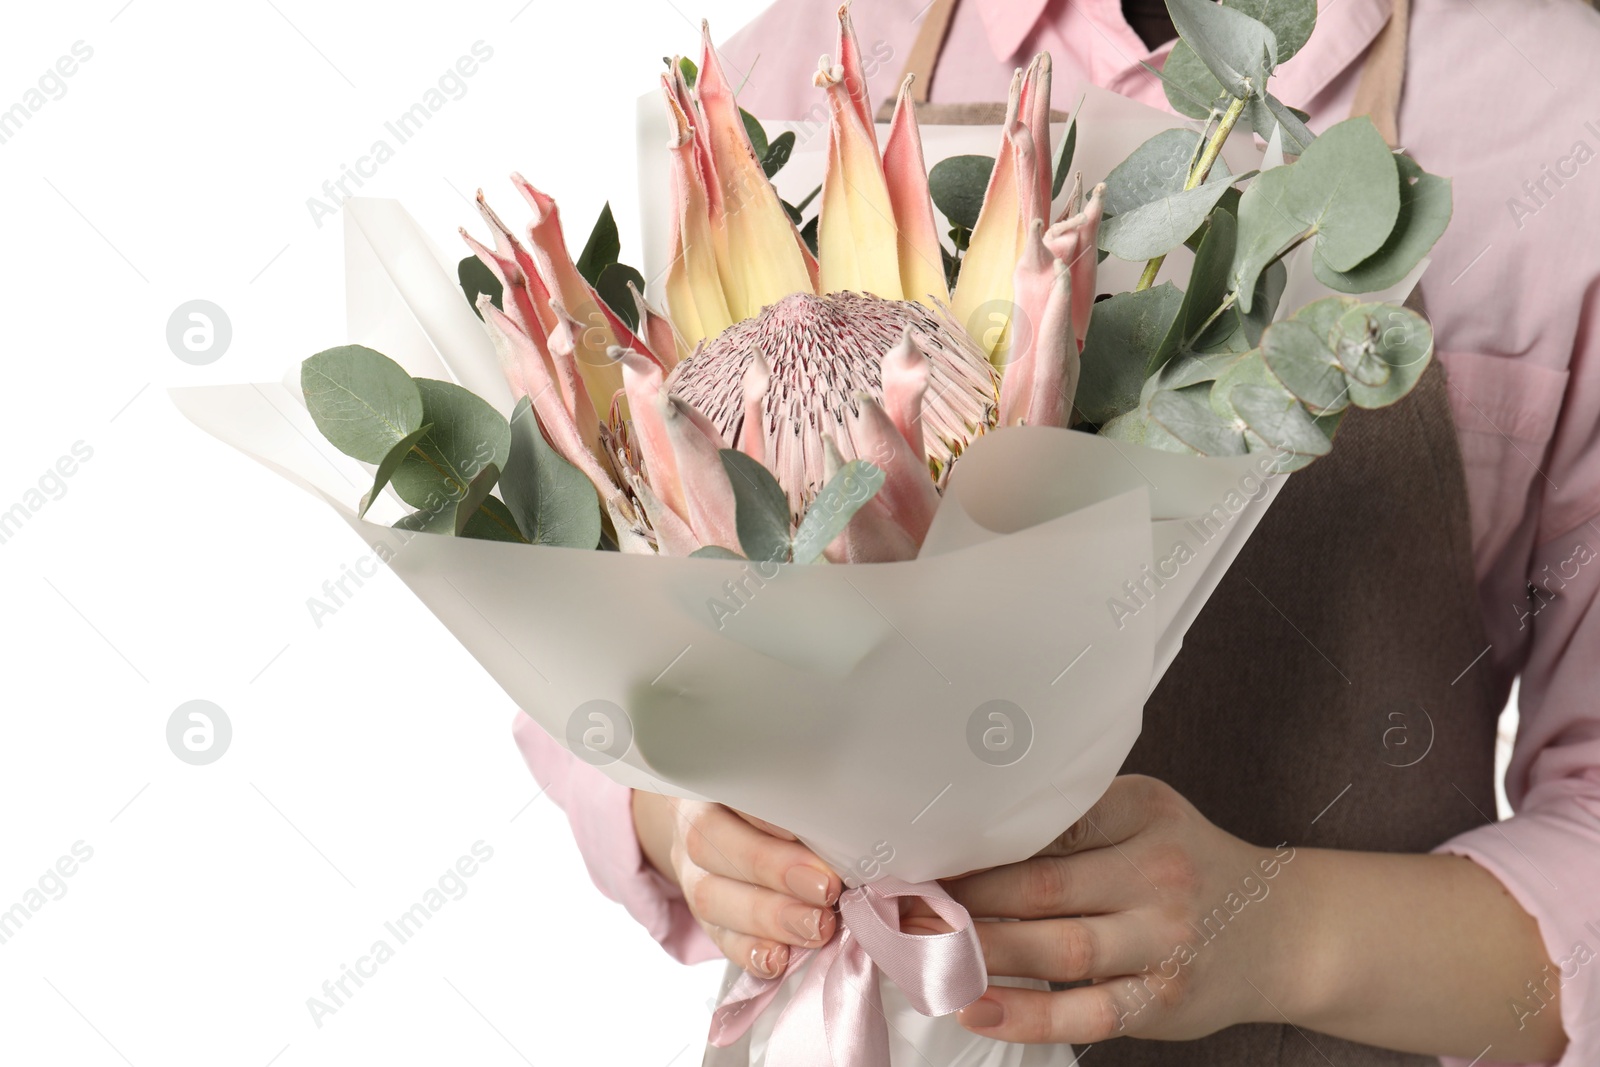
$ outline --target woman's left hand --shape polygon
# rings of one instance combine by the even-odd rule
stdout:
[[[1263,848],[1248,844],[1213,825],[1171,787],[1151,777],[1120,776],[1089,813],[1033,859],[944,882],[946,890],[976,918],[1008,917],[1024,921],[975,923],[990,974],[1096,984],[1055,992],[994,985],[957,1017],[973,1033],[1014,1042],[1088,1044],[1120,1035],[1192,1040],[1244,1020],[1283,1020],[1277,1009],[1294,1012],[1295,967],[1286,957],[1285,944],[1305,945],[1306,927],[1285,941],[1296,907],[1293,848]]]

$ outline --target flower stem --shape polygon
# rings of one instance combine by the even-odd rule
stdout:
[[[1216,130],[1206,145],[1199,159],[1191,170],[1184,187],[1185,191],[1192,190],[1205,181],[1221,150],[1247,103],[1247,98],[1235,98],[1224,113]],[[1165,258],[1165,253],[1148,261],[1134,291],[1146,290],[1152,286]]]

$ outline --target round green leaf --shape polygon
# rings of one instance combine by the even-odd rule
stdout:
[[[424,418],[424,404],[417,384],[396,362],[373,350],[359,345],[346,345],[317,353],[302,362],[301,386],[309,413],[324,436],[342,452],[364,462],[380,463],[395,445],[419,428]]]
[[[1187,180],[1191,163],[1198,155],[1202,136],[1194,130],[1177,128],[1162,131],[1144,142],[1110,172],[1105,179],[1104,207],[1107,215],[1119,215],[1182,190]]]
[[[1187,446],[1204,455],[1240,455],[1245,453],[1246,446],[1242,432],[1231,422],[1220,417],[1208,404],[1209,387],[1202,385],[1179,391],[1157,390],[1148,404],[1150,419]]]
[[[1234,97],[1244,99],[1262,91],[1276,62],[1277,46],[1274,32],[1261,22],[1240,11],[1218,5],[1212,0],[1167,0],[1168,11],[1180,36],[1192,48],[1219,83]]]
[[[1160,73],[1166,97],[1175,111],[1191,118],[1206,118],[1226,91],[1190,46],[1182,39],[1174,44]]]
[[[1207,182],[1194,189],[1178,191],[1103,220],[1099,234],[1100,247],[1125,260],[1142,261],[1164,255],[1180,245],[1203,224],[1206,218],[1229,187],[1225,179]]]
[[[1319,248],[1313,264],[1316,277],[1331,288],[1347,293],[1370,293],[1386,289],[1398,283],[1433,246],[1448,226],[1452,213],[1452,187],[1449,179],[1429,174],[1406,155],[1394,155],[1400,182],[1400,209],[1394,229],[1379,249],[1349,271],[1338,271],[1328,265]]]
[[[538,425],[526,395],[517,401],[509,427],[510,445],[499,489],[517,530],[531,543],[587,549],[595,548],[601,533],[600,505],[592,482],[548,443]]]
[[[1345,374],[1328,345],[1311,326],[1300,320],[1290,319],[1272,325],[1263,334],[1260,349],[1265,363],[1280,382],[1312,412],[1319,415],[1343,409],[1349,402],[1349,391]]]
[[[1263,23],[1273,32],[1277,46],[1276,58],[1279,63],[1286,61],[1302,48],[1312,33],[1317,17],[1317,0],[1223,0],[1225,6],[1241,12]]]
[[[1248,426],[1268,444],[1299,455],[1324,456],[1331,448],[1331,443],[1299,400],[1278,388],[1249,384],[1240,384],[1229,393],[1229,402]]]
[[[1400,205],[1398,173],[1394,155],[1367,116],[1358,116],[1333,126],[1320,135],[1288,169],[1293,173],[1286,204],[1291,214],[1317,232],[1317,253],[1335,270],[1349,270],[1380,249],[1395,227]]]
[[[1184,295],[1168,281],[1151,288],[1120,293],[1095,303],[1080,359],[1080,379],[1073,406],[1090,423],[1103,424],[1136,406],[1151,363],[1155,359],[1179,312]]]
[[[952,224],[970,230],[975,228],[995,162],[992,157],[977,155],[960,155],[947,158],[934,165],[929,174],[929,191],[933,202]]]
[[[415,379],[422,398],[423,417],[433,426],[405,456],[391,478],[399,496],[412,506],[428,510],[453,507],[486,464],[492,463],[504,470],[509,451],[510,435],[506,420],[485,401],[457,384],[430,379]]]
[[[1339,320],[1332,347],[1348,377],[1352,403],[1362,408],[1377,408],[1393,404],[1408,394],[1426,367],[1433,353],[1433,335],[1428,322],[1407,308],[1386,304],[1362,304],[1346,312]]]

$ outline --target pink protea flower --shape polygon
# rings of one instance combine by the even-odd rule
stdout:
[[[773,471],[797,522],[826,479],[852,458],[870,461],[885,471],[884,485],[826,552],[834,562],[912,558],[925,536],[951,465],[977,435],[1006,424],[1068,425],[1082,341],[1093,302],[1101,188],[1082,206],[1079,185],[1051,224],[1050,59],[1042,55],[1014,76],[1000,152],[953,293],[948,289],[908,78],[880,151],[848,4],[839,9],[838,63],[824,57],[814,80],[829,101],[830,137],[814,257],[789,218],[750,145],[733,94],[704,26],[698,78],[691,89],[676,61],[661,82],[673,133],[668,148],[675,207],[663,314],[635,293],[639,325],[635,333],[604,304],[573,267],[554,201],[521,178],[513,179],[535,213],[526,248],[479,197],[494,247],[465,239],[505,286],[504,312],[482,297],[478,303],[515,393],[528,396],[549,443],[593,481],[623,550],[683,555],[705,546],[737,547],[734,493],[719,452],[734,447]],[[1010,309],[998,324],[989,313],[980,338],[962,325],[997,307]]]

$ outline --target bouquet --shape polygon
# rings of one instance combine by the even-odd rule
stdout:
[[[1427,321],[1400,305],[1450,216],[1450,185],[1389,148],[1365,117],[1313,133],[1267,89],[1272,70],[1306,41],[1316,5],[1168,0],[1181,39],[1161,75],[1182,120],[1091,92],[1064,126],[1051,123],[1049,56],[1016,73],[995,155],[947,154],[930,169],[906,86],[888,128],[875,128],[848,5],[839,10],[838,54],[815,75],[829,114],[821,183],[791,204],[773,180],[807,155],[791,129],[775,136],[739,106],[706,32],[698,63],[674,58],[659,79],[668,131],[670,262],[653,286],[624,262],[609,204],[575,259],[553,198],[514,175],[533,218],[520,236],[478,195],[487,241],[472,235],[455,275],[394,202],[346,204],[352,335],[360,342],[313,354],[287,383],[171,390],[191,419],[324,498],[400,575],[517,702],[576,755],[632,787],[725,803],[792,830],[847,881],[836,936],[771,982],[732,974],[711,1029],[715,1055],[783,1063],[888,1063],[893,1050],[948,1042],[989,1064],[1046,1062],[936,1019],[979,997],[987,982],[971,921],[933,880],[1028,857],[1085,812],[1110,782],[1138,733],[1141,708],[1201,607],[1288,475],[1329,451],[1348,407],[1382,407],[1406,396],[1433,353]],[[901,933],[896,898],[920,896],[953,927],[935,938]],[[1068,184],[1080,140],[1087,156],[1117,164]],[[1139,274],[1131,289],[1100,293],[1121,262]]]

